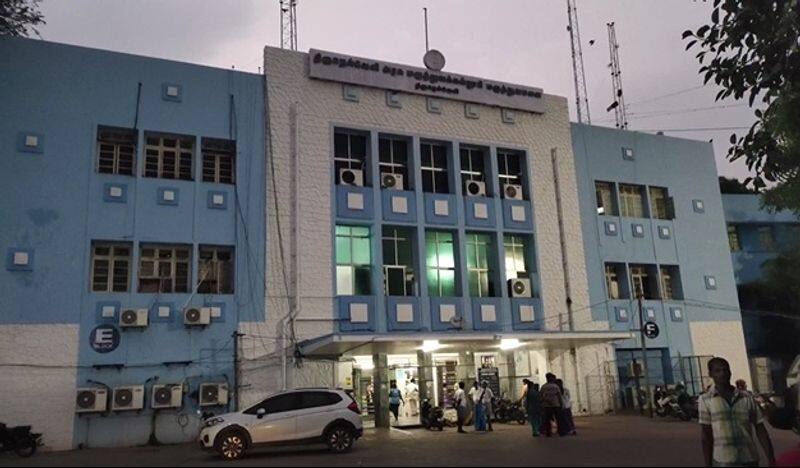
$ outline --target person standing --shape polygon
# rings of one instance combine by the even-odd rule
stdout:
[[[467,433],[462,429],[467,415],[468,409],[467,396],[464,390],[465,385],[464,381],[460,381],[454,394],[454,406],[457,412],[458,433]]]
[[[468,393],[472,423],[477,428],[477,404],[479,399],[480,393],[480,387],[478,382],[474,380],[472,387]]]
[[[493,406],[494,394],[492,390],[488,386],[488,381],[484,380],[481,384],[482,389],[481,392],[481,401],[484,407],[485,415],[485,420],[487,427],[487,431],[493,431],[492,423],[493,411]]]
[[[529,423],[531,426],[533,437],[538,437],[540,432],[542,413],[541,399],[539,391],[539,385],[534,383],[528,379],[524,379],[525,389],[520,402],[526,409]]]
[[[394,415],[396,423],[399,423],[399,410],[400,404],[404,402],[401,391],[397,388],[397,384],[395,380],[390,381],[389,400],[389,405],[391,413]]]
[[[729,363],[724,358],[714,357],[708,363],[708,371],[715,385],[700,396],[698,404],[699,414],[699,422],[701,426],[701,442],[706,466],[759,466],[759,454],[756,437],[767,455],[770,466],[775,466],[775,458],[772,444],[764,424],[764,418],[753,396],[748,392],[744,392],[730,384],[731,372]]]
[[[563,419],[561,415],[563,404],[561,390],[556,382],[556,375],[547,372],[546,377],[547,382],[541,387],[540,392],[543,416],[542,430],[547,437],[551,437],[552,433],[552,423],[554,419],[558,424],[558,432],[560,436],[566,435],[562,423]]]
[[[407,416],[414,417],[419,414],[419,388],[416,382],[415,378],[411,378],[406,385],[405,390],[405,401],[407,401]]]
[[[559,426],[563,422],[565,429],[563,432],[570,435],[578,435],[575,428],[573,416],[571,408],[571,395],[568,389],[564,385],[562,379],[557,379],[556,382],[561,389],[563,406],[562,413],[562,421],[559,421]]]

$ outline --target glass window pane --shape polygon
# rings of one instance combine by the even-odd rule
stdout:
[[[411,246],[413,244],[408,240],[403,240],[398,243],[397,254],[398,264],[408,266],[412,266],[413,264],[412,257],[413,259],[413,254]]]
[[[478,259],[477,250],[474,244],[470,242],[468,242],[466,251],[467,263],[468,268],[477,268],[478,264]]]
[[[355,280],[354,291],[355,295],[371,295],[371,272],[369,267],[356,267],[355,270]]]
[[[434,297],[440,296],[439,287],[439,270],[432,268],[427,268],[427,277],[429,296]]]
[[[352,257],[353,255],[352,263],[356,265],[368,265],[371,263],[370,246],[370,238],[353,238],[353,248]]]
[[[366,137],[361,135],[350,135],[350,156],[363,160],[365,159],[366,151]]]
[[[392,162],[391,159],[391,140],[382,137],[379,141],[379,158],[380,162],[388,163]]]
[[[350,238],[346,237],[336,236],[336,264],[350,264],[352,260],[352,254],[350,250]]]
[[[455,268],[455,260],[454,247],[452,242],[442,242],[440,237],[438,260],[439,267],[446,268]],[[449,238],[452,239],[452,235],[448,235]]]
[[[370,229],[367,227],[354,226],[350,228],[354,237],[369,237],[370,233]]]
[[[479,275],[477,271],[469,271],[468,276],[469,288],[470,292],[470,296],[476,297],[480,297],[480,280]]]
[[[352,267],[348,266],[337,266],[337,295],[353,295],[354,291],[353,286],[353,282]]]
[[[442,293],[441,295],[451,297],[456,295],[456,291],[455,270],[440,270],[439,273],[440,282]]]
[[[350,228],[349,226],[345,226],[337,225],[336,228],[336,234],[339,235],[350,235]]]
[[[448,173],[441,171],[434,173],[435,185],[435,193],[449,193],[449,186]]]

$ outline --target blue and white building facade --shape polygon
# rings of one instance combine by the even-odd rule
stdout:
[[[576,175],[566,99],[514,85],[318,51],[300,53],[267,47],[265,61],[269,138],[268,203],[267,322],[241,324],[244,334],[278,340],[275,349],[289,348],[295,351],[285,358],[253,342],[242,371],[248,400],[271,390],[259,383],[270,382],[286,388],[335,384],[353,389],[364,406],[379,405],[393,379],[403,391],[413,392],[412,380],[436,402],[444,405],[457,380],[474,381],[490,369],[498,369],[500,391],[516,394],[523,377],[541,381],[547,371],[557,372],[571,386],[578,413],[601,413],[613,405],[605,386],[602,363],[613,358],[612,341],[630,337],[629,330],[611,330],[605,316],[591,316]],[[530,101],[494,104],[495,94],[523,96]],[[400,412],[413,420],[413,407]]]
[[[226,412],[234,403],[233,335],[240,321],[263,319],[265,238],[263,76],[32,40],[3,37],[0,44],[0,176],[2,189],[0,241],[5,259],[0,276],[0,422],[33,425],[49,449],[139,445],[153,438],[165,444],[196,438],[200,411]]]
[[[717,182],[717,172],[711,143],[577,124],[571,124],[580,199],[582,225],[592,317],[607,324],[614,330],[636,330],[635,338],[615,343],[616,363],[622,388],[636,385],[629,364],[635,359],[642,361],[637,291],[643,292],[643,321],[656,323],[661,334],[655,339],[647,339],[648,361],[652,384],[674,384],[684,380],[690,390],[703,391],[706,360],[714,355],[730,360],[734,377],[750,381],[750,377],[736,288],[726,235],[725,213]]]

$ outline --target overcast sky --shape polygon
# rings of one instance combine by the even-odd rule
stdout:
[[[544,88],[547,93],[569,97],[572,117],[576,121],[566,0],[298,0],[299,51],[315,48],[421,66],[425,47],[422,7],[428,7],[431,47],[441,50],[448,61],[444,70]],[[739,101],[714,102],[715,87],[702,87],[693,53],[685,51],[680,33],[708,22],[711,3],[689,0],[577,0],[592,124],[614,126],[613,114],[605,111],[612,100],[607,23],[615,22],[630,129],[651,131],[664,130],[666,134],[707,141],[713,138],[720,174],[745,178],[747,170],[742,163],[731,164],[725,160],[731,130],[679,131],[675,130],[748,126],[753,122],[752,111]],[[48,24],[40,29],[42,39],[117,51],[256,72],[262,64],[261,53],[263,45],[280,46],[279,0],[43,0],[40,6]]]

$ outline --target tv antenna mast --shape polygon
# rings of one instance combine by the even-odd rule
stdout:
[[[619,50],[619,45],[616,38],[615,27],[615,22],[607,23],[610,57],[610,64],[613,89],[613,103],[607,108],[607,112],[614,110],[617,129],[628,129],[628,121],[622,86],[621,73],[618,50]]]
[[[591,124],[591,122],[583,61],[582,48],[579,29],[576,5],[576,0],[567,0],[567,4],[569,21],[568,30],[570,34],[576,102],[577,116],[579,123],[584,123]]]
[[[297,51],[297,23],[296,10],[297,0],[279,0],[280,8],[281,44],[281,48],[293,50]]]

